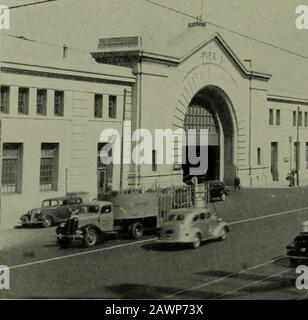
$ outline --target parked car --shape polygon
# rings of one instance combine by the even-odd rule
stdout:
[[[223,240],[226,238],[228,232],[230,231],[227,223],[213,214],[208,209],[204,209],[179,209],[170,211],[166,216],[163,222],[159,237],[156,243],[165,244],[190,244],[195,249],[199,247],[203,241],[212,239]]]
[[[228,190],[226,189],[225,185],[222,181],[218,180],[214,180],[212,181],[208,181],[209,185],[210,196],[211,200],[219,198],[221,201],[225,201],[228,194]]]
[[[71,216],[72,212],[78,212],[83,201],[80,197],[76,196],[66,196],[57,198],[47,199],[42,202],[41,208],[36,208],[29,211],[28,213],[21,216],[20,221],[17,225],[22,226],[41,225],[46,228],[50,227],[55,224],[58,224],[67,220]]]
[[[306,222],[303,222],[300,234],[296,236],[292,244],[291,244],[286,247],[287,249],[287,256],[289,256],[291,265],[296,266],[302,264],[307,264],[308,262],[308,221],[304,221]]]
[[[202,175],[198,176],[195,176],[197,183],[200,184],[204,183],[209,185],[210,197],[211,200],[218,199],[222,200],[220,201],[225,201],[227,196],[229,192],[226,188],[226,187],[223,181],[219,180],[206,180],[206,175]],[[189,185],[192,185],[194,176],[188,176],[184,177],[184,182]]]

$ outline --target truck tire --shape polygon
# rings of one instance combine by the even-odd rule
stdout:
[[[129,233],[132,237],[132,238],[136,240],[140,239],[143,235],[143,227],[141,223],[139,222],[137,222],[129,226]]]
[[[93,228],[91,228],[87,230],[86,229],[83,240],[84,246],[88,248],[92,247],[97,243],[98,237],[97,231]]]

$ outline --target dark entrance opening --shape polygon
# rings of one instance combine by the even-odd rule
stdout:
[[[219,177],[220,169],[220,150],[219,146],[208,146],[208,167],[206,172],[201,169],[198,173],[198,180],[199,182],[211,180],[218,180],[220,176]],[[182,166],[183,174],[183,182],[189,182],[194,175],[191,175],[190,168],[196,168],[194,169],[200,168],[200,164],[193,164],[189,162],[189,157],[188,155],[189,151],[189,147],[185,147],[184,151],[186,156],[186,163],[183,162]],[[196,151],[192,151],[197,154],[196,155],[198,158],[200,155],[200,147],[198,144],[196,147]]]
[[[194,96],[189,105],[185,117],[184,124],[184,128],[186,132],[190,129],[196,130],[197,136],[197,140],[201,129],[208,129],[208,169],[206,173],[200,172],[198,179],[199,181],[210,180],[222,180],[226,183],[232,183],[236,173],[234,162],[234,133],[233,120],[231,112],[231,104],[226,94],[220,88],[213,86],[207,86],[202,89]],[[190,173],[190,168],[200,166],[192,164],[188,160],[188,148],[182,151],[186,156],[186,163],[182,164],[183,176],[183,181],[188,182],[192,177]],[[200,148],[197,141],[197,156],[200,154]]]

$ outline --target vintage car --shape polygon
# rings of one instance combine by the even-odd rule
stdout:
[[[53,225],[58,224],[67,220],[71,216],[72,212],[78,212],[83,201],[80,197],[76,196],[66,196],[57,198],[47,199],[42,202],[41,208],[32,209],[28,213],[21,216],[18,226],[22,226],[41,225],[46,228],[50,227]]]
[[[208,181],[209,185],[210,196],[211,200],[219,198],[221,201],[225,201],[228,194],[228,192],[223,182],[219,180],[211,180],[213,181]]]
[[[198,184],[204,183],[209,185],[210,198],[211,200],[218,199],[222,201],[225,201],[227,196],[229,192],[226,188],[226,187],[223,181],[219,180],[206,180],[206,175],[201,175],[203,176],[198,176],[192,177],[194,176],[188,176],[184,178],[184,182],[189,185],[192,185],[195,177]]]
[[[189,244],[196,249],[201,245],[202,241],[214,239],[220,240],[224,240],[229,230],[228,224],[213,214],[208,209],[204,209],[179,209],[170,211],[166,216],[163,222],[159,237],[156,243],[163,244]]]
[[[291,244],[286,247],[287,249],[287,256],[290,257],[290,262],[292,266],[297,266],[301,264],[307,265],[308,263],[308,221],[304,221],[302,225],[300,234],[296,236],[292,244]]]

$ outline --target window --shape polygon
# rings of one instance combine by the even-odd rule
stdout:
[[[296,126],[297,124],[297,112],[295,111],[293,111],[293,126]]]
[[[308,142],[306,142],[306,169],[308,169]]]
[[[42,191],[57,190],[58,186],[57,187],[58,181],[58,160],[59,148],[59,144],[55,143],[42,143],[41,148],[40,172],[40,190]]]
[[[305,127],[308,127],[308,112],[305,112],[304,121],[306,122],[304,123]]]
[[[152,150],[152,170],[153,172],[157,172],[157,154],[156,150]]]
[[[273,109],[270,109],[269,112],[269,125],[273,125],[274,123],[274,118],[273,120],[274,116]]]
[[[2,192],[8,194],[17,193],[21,192],[22,172],[22,144],[18,143],[3,143],[3,151],[2,174]]]
[[[6,86],[1,86],[1,107],[0,112],[8,114],[9,112],[9,104],[10,88]]]
[[[116,119],[117,113],[116,107],[117,101],[117,97],[115,96],[109,96],[109,108],[108,110],[109,118],[114,119]]]
[[[298,113],[298,126],[302,126],[302,113],[300,110]]]
[[[103,116],[103,96],[99,94],[95,94],[94,111],[94,117],[97,118],[102,118]]]
[[[37,92],[37,107],[36,111],[38,115],[44,115],[44,117],[47,113],[47,90],[45,89],[38,89]]]
[[[64,116],[64,92],[62,91],[55,91],[54,102],[54,115],[59,116]]]
[[[19,88],[18,97],[18,112],[19,114],[23,114],[27,115],[29,110],[29,89],[27,88]]]
[[[193,219],[193,222],[195,222],[199,220],[200,216],[199,215],[195,215]]]
[[[281,121],[280,116],[280,110],[276,110],[276,125],[279,126],[280,124],[280,119]]]
[[[257,148],[257,164],[260,165],[261,165],[262,158],[261,155],[261,148]]]

